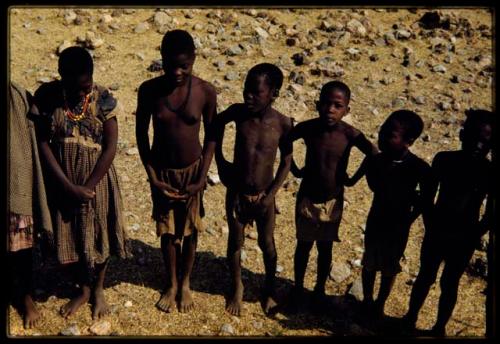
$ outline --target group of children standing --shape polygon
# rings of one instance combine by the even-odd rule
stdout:
[[[489,196],[485,214],[479,222],[481,205],[491,190],[491,163],[487,158],[494,128],[493,113],[485,110],[470,110],[460,133],[462,150],[437,153],[431,167],[408,149],[423,132],[423,121],[416,113],[406,110],[394,111],[380,127],[378,149],[357,129],[341,120],[349,111],[350,89],[341,81],[330,81],[323,86],[316,107],[319,117],[293,125],[292,119],[274,109],[271,104],[279,95],[284,76],[277,66],[267,63],[258,64],[249,70],[244,83],[243,103],[234,104],[216,115],[216,91],[210,83],[191,74],[196,55],[193,39],[185,30],[173,30],[165,34],[161,46],[164,75],[146,81],[139,87],[136,115],[136,134],[138,150],[149,180],[153,204],[152,216],[155,221],[168,278],[168,284],[156,305],[160,310],[188,312],[194,308],[190,282],[199,232],[203,229],[203,195],[208,170],[214,154],[221,182],[227,189],[225,204],[229,232],[227,258],[231,279],[226,308],[230,314],[241,315],[244,288],[241,278],[241,257],[245,227],[255,222],[265,267],[263,308],[266,315],[277,309],[275,281],[277,255],[274,239],[276,212],[275,197],[290,170],[301,182],[297,195],[295,213],[297,244],[294,257],[295,285],[290,295],[290,305],[297,306],[302,299],[305,272],[312,245],[316,243],[318,254],[317,278],[313,293],[315,306],[326,305],[325,284],[331,268],[333,241],[339,241],[338,231],[343,211],[344,186],[352,186],[365,175],[374,195],[366,226],[362,276],[365,311],[374,316],[381,316],[400,266],[412,223],[422,213],[426,231],[422,247],[420,271],[412,291],[409,310],[404,319],[409,328],[413,326],[442,260],[446,264],[442,276],[438,320],[432,331],[442,336],[456,301],[458,284],[480,238],[491,226],[492,201]],[[70,316],[82,305],[91,301],[93,318],[99,318],[109,312],[102,289],[109,255],[125,257],[129,254],[122,216],[122,201],[116,172],[113,163],[117,142],[116,99],[105,89],[93,83],[93,61],[85,49],[71,46],[61,53],[59,60],[60,80],[41,85],[24,110],[11,106],[10,114],[26,127],[26,111],[36,127],[36,144],[32,138],[33,155],[40,154],[51,216],[39,221],[39,209],[45,203],[32,195],[32,207],[22,208],[10,207],[9,250],[13,259],[22,262],[16,269],[24,276],[23,303],[25,327],[35,326],[39,315],[30,295],[30,250],[33,240],[33,228],[42,228],[53,236],[58,259],[61,264],[76,263],[80,293],[61,308],[61,316]],[[222,148],[225,125],[234,121],[236,132],[233,162],[226,160]],[[346,173],[351,147],[357,147],[366,157],[352,178]],[[306,143],[305,165],[300,169],[293,160],[293,142],[300,139]],[[382,272],[381,285],[376,302],[373,297],[376,270]],[[152,119],[154,132],[151,145],[147,132]],[[198,140],[202,121],[205,130],[204,143]],[[276,174],[273,169],[278,149],[281,156]],[[20,236],[31,244],[18,246]],[[11,162],[26,158],[10,154]],[[11,86],[11,101],[18,95]],[[11,180],[16,172],[11,165]]]

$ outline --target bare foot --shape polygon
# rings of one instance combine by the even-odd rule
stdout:
[[[94,291],[94,303],[92,313],[92,317],[94,320],[100,318],[105,315],[109,314],[109,309],[108,305],[105,300],[103,288],[96,288]]]
[[[263,309],[266,315],[271,315],[276,308],[278,304],[277,303],[272,295],[266,295],[265,297],[264,295],[263,308]]]
[[[171,287],[161,296],[160,300],[156,303],[156,307],[163,311],[168,313],[173,311],[175,307],[176,304],[175,299],[177,292],[177,288],[173,288]]]
[[[38,321],[40,317],[40,314],[37,309],[30,295],[26,295],[24,299],[24,314],[23,321],[25,330],[26,329],[30,329],[36,326]]]
[[[86,286],[82,287],[82,293],[78,296],[72,299],[67,303],[61,307],[60,312],[61,315],[65,318],[66,318],[70,316],[76,312],[81,306],[89,301],[90,297],[90,288]]]
[[[231,298],[228,302],[226,309],[229,313],[236,316],[240,316],[241,311],[242,307],[243,291],[244,290],[242,282],[240,281],[237,286],[232,297]]]
[[[190,311],[194,309],[194,304],[191,293],[189,287],[183,287],[181,290],[181,294],[179,308],[180,312],[185,313]]]

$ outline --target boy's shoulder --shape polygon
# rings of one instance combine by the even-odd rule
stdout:
[[[417,168],[422,169],[426,169],[430,168],[430,165],[424,160],[415,154],[411,152],[409,152],[409,162],[414,166]]]
[[[357,137],[359,135],[363,133],[358,129],[346,122],[342,120],[338,122],[338,130],[344,133],[348,138],[353,139]]]
[[[278,120],[281,125],[285,127],[289,128],[292,126],[293,122],[292,123],[292,118],[288,116],[283,114],[274,108],[272,108],[274,113]]]

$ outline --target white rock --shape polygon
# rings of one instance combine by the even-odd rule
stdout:
[[[126,152],[127,155],[138,155],[139,153],[138,148],[135,147],[128,149]]]
[[[107,24],[112,22],[113,21],[113,17],[109,14],[104,14],[100,19],[99,21],[102,23],[103,23]]]
[[[265,39],[266,39],[270,36],[269,35],[265,30],[260,27],[257,26],[255,29],[255,32],[261,37]]]
[[[105,335],[109,335],[111,332],[111,324],[107,321],[105,320],[94,323],[90,328],[90,332],[96,335],[104,336]]]
[[[356,279],[352,285],[349,291],[349,294],[355,297],[356,300],[361,301],[363,300],[363,294],[362,281],[360,277]]]
[[[134,27],[134,32],[139,34],[142,33],[146,32],[150,28],[148,23],[147,22],[143,22],[138,24],[137,24],[135,28]]]
[[[220,178],[218,174],[214,173],[208,173],[207,179],[209,184],[211,185],[215,185],[219,183],[220,183]]]
[[[133,304],[132,301],[128,300],[124,303],[124,307],[128,308],[132,307]]]
[[[277,265],[276,270],[277,273],[279,273],[283,272],[284,269],[283,266],[279,265]]]
[[[81,334],[80,330],[76,324],[72,324],[72,325],[61,331],[60,334],[64,336],[78,336]]]
[[[66,40],[64,40],[62,44],[61,43],[57,49],[58,54],[62,54],[60,53],[67,48],[71,47],[72,45],[70,41]]]
[[[355,19],[351,19],[346,25],[346,29],[350,32],[357,36],[362,37],[364,37],[366,35],[367,31],[363,24],[357,20]]]
[[[436,72],[445,73],[446,71],[446,67],[443,67],[445,66],[438,64],[440,65],[436,65],[433,67],[433,71]]]
[[[154,16],[154,23],[157,27],[161,27],[165,25],[170,23],[172,20],[172,19],[167,13],[163,12],[156,12]]]
[[[330,278],[334,280],[335,282],[340,283],[346,279],[351,275],[351,271],[348,265],[344,263],[334,263],[331,270],[330,274]]]
[[[231,324],[226,324],[228,323],[224,324],[223,324],[220,331],[223,334],[234,334],[234,330]]]

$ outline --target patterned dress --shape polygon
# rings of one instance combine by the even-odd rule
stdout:
[[[113,163],[94,189],[96,194],[94,198],[83,203],[73,199],[61,189],[60,183],[45,169],[45,175],[47,179],[49,203],[51,209],[58,260],[62,264],[84,261],[90,267],[104,262],[111,255],[127,258],[129,250],[126,244],[126,236],[122,210],[122,200],[116,171]],[[41,134],[49,139],[51,150],[63,171],[71,182],[77,185],[83,185],[91,174],[102,152],[103,136],[103,123],[116,116],[116,99],[105,89],[97,85],[93,86],[85,117],[79,121],[71,120],[64,111],[64,98],[62,84],[59,80],[42,85],[36,92],[34,104],[31,110],[31,116],[38,123]]]

